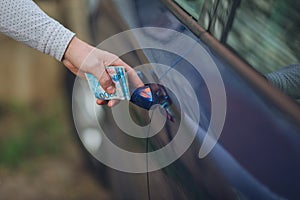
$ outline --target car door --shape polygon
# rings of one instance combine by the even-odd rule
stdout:
[[[178,1],[116,0],[112,1],[102,1],[101,13],[106,13],[102,18],[108,18],[104,26],[105,21],[94,22],[91,28],[97,44],[108,37],[130,29],[130,37],[125,40],[114,40],[117,45],[107,45],[108,50],[116,53],[123,45],[134,50],[121,57],[135,68],[144,82],[154,82],[165,86],[172,104],[170,108],[175,117],[175,121],[165,120],[166,114],[163,109],[157,108],[160,113],[149,112],[130,104],[130,116],[137,125],[148,127],[140,132],[143,138],[135,138],[123,132],[116,122],[111,110],[104,109],[105,118],[97,118],[110,140],[125,150],[146,154],[142,162],[145,171],[138,173],[129,173],[107,168],[108,179],[117,199],[273,199],[283,198],[294,199],[300,198],[297,189],[300,163],[299,156],[299,106],[291,99],[277,90],[268,83],[262,74],[254,70],[241,48],[240,42],[233,34],[240,35],[241,31],[235,22],[241,13],[240,8],[246,9],[250,1],[228,1],[226,5],[221,1]],[[224,117],[221,132],[217,133],[218,126],[210,126],[215,116],[221,116],[223,112]],[[208,140],[214,144],[208,153],[201,156],[201,150]],[[219,83],[223,83],[226,98],[217,92],[220,88],[216,87]],[[192,139],[191,143],[185,143],[185,139],[177,141],[177,135]],[[127,115],[119,112],[120,119],[128,119]],[[175,159],[168,163],[166,159],[175,155]],[[115,159],[106,148],[108,158]],[[169,147],[169,151],[159,151],[165,147]],[[186,43],[182,42],[181,38],[188,38]],[[218,82],[217,77],[221,77],[222,82]],[[151,130],[158,130],[151,135]],[[105,152],[105,144],[101,147]],[[127,159],[124,163],[133,161]]]
[[[202,3],[201,1],[163,1],[178,18],[182,22],[204,41],[211,51],[211,56],[215,59],[225,83],[228,109],[224,128],[222,132],[221,138],[215,148],[215,152],[210,154],[209,158],[221,159],[224,162],[210,162],[209,169],[213,172],[214,167],[219,168],[218,173],[221,173],[220,181],[225,180],[224,186],[223,190],[219,187],[212,185],[206,187],[207,182],[201,172],[201,166],[205,163],[205,159],[192,162],[191,159],[186,160],[186,166],[199,166],[194,168],[194,172],[190,174],[189,178],[183,175],[180,180],[186,180],[185,185],[187,189],[187,194],[192,194],[194,190],[192,186],[196,185],[199,186],[202,180],[202,187],[197,188],[206,188],[213,197],[225,196],[219,191],[225,191],[226,185],[228,194],[233,191],[242,198],[258,199],[287,198],[297,198],[296,187],[292,189],[292,185],[297,182],[297,177],[299,177],[299,170],[295,167],[295,163],[299,163],[296,158],[299,151],[297,147],[299,142],[299,125],[289,118],[293,116],[297,119],[299,115],[299,106],[291,99],[283,102],[279,105],[275,102],[279,99],[285,99],[287,98],[261,91],[263,87],[266,87],[267,83],[258,86],[252,83],[263,77],[262,74],[249,72],[244,71],[251,69],[248,65],[246,69],[236,69],[233,57],[223,49],[222,45],[216,45],[217,42],[209,36],[213,36],[226,46],[230,44],[234,39],[230,32],[239,28],[233,22],[233,19],[228,19],[238,15],[234,12],[243,12],[245,8],[252,7],[246,4],[251,2],[247,2],[227,1],[228,5],[224,7],[224,1],[205,1],[202,5],[203,10],[196,6]],[[196,27],[195,22],[202,24],[201,18],[197,21],[196,10],[206,11],[207,9],[214,13],[208,21],[209,26],[205,27]],[[181,159],[194,157],[198,154],[196,152],[184,154]],[[216,18],[224,21],[222,27],[217,27]],[[187,63],[177,63],[179,69],[187,67]],[[296,112],[286,110],[288,106],[295,107]],[[223,164],[228,166],[223,171],[219,167]],[[187,18],[183,13],[183,10],[191,15]],[[298,60],[285,60],[285,63],[295,62]],[[291,52],[292,55],[300,52],[298,50]],[[223,160],[221,154],[229,159]],[[271,91],[277,92],[275,88],[270,88]],[[178,171],[184,171],[182,168],[178,167]],[[271,2],[267,2],[271,6],[275,6]],[[208,32],[203,33],[203,29],[207,29]],[[206,102],[200,98],[199,102]],[[192,18],[196,18],[194,21],[188,19]],[[266,57],[267,62],[272,62]],[[220,192],[220,196],[213,196],[218,194]],[[172,178],[165,178],[169,181]],[[220,10],[225,7],[225,11]],[[194,10],[189,13],[189,9]],[[278,49],[280,54],[282,49]],[[212,8],[208,9],[209,4]],[[202,13],[197,14],[201,17]],[[180,172],[175,174],[179,176]],[[287,179],[286,176],[292,176]],[[220,33],[216,32],[221,29]],[[280,166],[276,165],[281,162]],[[239,32],[243,32],[242,28]],[[242,44],[238,47],[242,48]],[[240,55],[244,59],[244,55]],[[160,58],[165,57],[160,55]],[[226,153],[229,157],[225,156]]]

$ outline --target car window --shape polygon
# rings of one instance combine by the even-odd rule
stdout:
[[[277,1],[273,0],[183,0],[173,0],[178,4],[188,13],[204,28],[212,34],[217,39],[231,48],[258,71],[264,74],[269,73],[291,64],[299,63],[300,57],[300,40],[298,35],[300,27],[300,13],[298,12],[300,8],[300,2],[296,0]]]
[[[254,67],[261,73],[268,73],[290,64],[299,63],[300,54],[300,40],[298,34],[300,30],[300,12],[299,14],[300,5],[299,1],[295,0],[278,1],[270,0],[245,0],[241,2],[240,7],[237,9],[232,28],[229,34],[226,43],[233,48]]]
[[[196,19],[199,19],[200,13],[202,8],[205,1],[206,0],[175,0],[176,4],[177,3],[185,10],[190,14]]]

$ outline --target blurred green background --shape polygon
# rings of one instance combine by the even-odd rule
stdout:
[[[65,87],[65,78],[66,70],[61,63],[52,58],[23,45],[3,35],[0,35],[0,58],[1,62],[0,73],[0,190],[0,199],[26,200],[43,199],[110,199],[109,192],[105,191],[86,167],[75,137],[77,133],[73,129],[69,107],[71,103],[68,99]],[[79,38],[89,42],[89,34],[86,26],[87,0],[52,0],[44,1],[40,0],[35,2],[47,13],[75,32]]]

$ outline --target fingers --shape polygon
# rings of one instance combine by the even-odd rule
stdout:
[[[144,86],[144,84],[139,77],[133,68],[130,67],[130,66],[115,55],[108,52],[97,49],[92,55],[95,55],[96,60],[90,59],[90,63],[88,63],[86,69],[95,76],[96,76],[101,86],[104,90],[110,94],[114,94],[116,90],[115,85],[108,72],[105,67],[112,66],[123,66],[128,76],[128,81],[131,87],[135,88],[139,87]],[[107,101],[98,99],[96,102],[99,105],[106,105],[106,103],[108,107],[112,107],[118,104],[119,100],[113,100]],[[93,67],[88,67],[91,66]]]
[[[126,72],[129,80],[130,87],[135,88],[141,87],[145,85],[144,84],[137,74],[135,70],[126,63],[119,58],[117,59],[111,64],[119,66],[124,66]]]
[[[121,101],[117,100],[111,100],[109,101],[98,99],[96,100],[96,104],[101,105],[106,105],[106,103],[108,107],[113,107],[119,103]]]
[[[109,106],[107,107],[113,107],[117,105],[120,101],[121,100],[110,100],[107,105]]]
[[[108,103],[106,100],[102,100],[98,99],[96,100],[96,104],[100,105],[104,105]]]
[[[130,66],[119,58],[117,58],[110,64],[116,66],[121,66],[125,67],[125,70],[128,71],[130,69],[132,69]]]

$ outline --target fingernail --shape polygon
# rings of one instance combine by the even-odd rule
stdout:
[[[115,88],[113,86],[109,86],[107,89],[107,92],[111,94],[113,94],[115,92]]]

